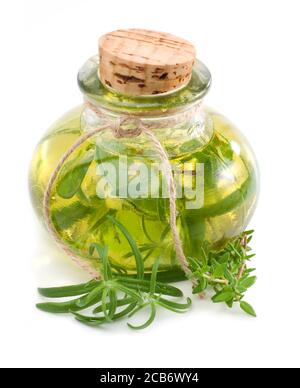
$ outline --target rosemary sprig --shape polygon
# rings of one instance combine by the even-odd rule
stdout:
[[[155,319],[157,307],[161,307],[171,311],[181,313],[187,311],[191,305],[191,300],[188,298],[186,303],[179,303],[161,296],[170,296],[174,298],[180,298],[183,296],[182,291],[175,287],[164,283],[157,282],[157,278],[159,263],[159,257],[154,263],[150,280],[144,279],[144,265],[142,256],[135,242],[125,227],[119,222],[112,217],[110,219],[120,230],[127,240],[132,250],[136,263],[138,269],[136,278],[123,276],[117,273],[114,273],[108,257],[108,248],[97,244],[90,245],[90,255],[95,255],[95,251],[100,261],[101,259],[103,280],[101,281],[93,280],[85,284],[64,287],[48,288],[39,289],[40,294],[49,298],[62,298],[76,296],[78,297],[72,300],[61,302],[51,302],[36,304],[40,310],[53,313],[70,313],[80,322],[92,326],[99,326],[103,324],[115,321],[125,317],[133,317],[136,313],[149,306],[151,311],[150,317],[143,325],[137,326],[130,324],[127,325],[132,329],[139,330],[148,327]],[[85,315],[79,312],[93,307],[92,316]],[[120,311],[120,307],[126,307]]]
[[[196,279],[198,284],[193,290],[193,294],[198,294],[203,293],[209,286],[214,290],[214,294],[211,300],[215,303],[220,303],[225,302],[231,309],[235,303],[239,303],[242,310],[252,316],[256,317],[256,314],[252,306],[243,300],[246,292],[249,288],[253,286],[256,281],[256,276],[251,276],[255,268],[247,268],[248,261],[256,255],[251,254],[251,249],[249,245],[254,231],[246,231],[236,238],[226,244],[224,248],[218,251],[213,251],[208,244],[204,244],[198,258],[189,258],[189,263],[192,273],[191,277]]]
[[[66,302],[41,303],[36,306],[41,310],[53,313],[72,313],[78,321],[85,324],[93,326],[97,326],[120,319],[127,316],[131,317],[150,304],[152,311],[151,317],[144,325],[138,326],[128,325],[134,329],[140,329],[148,327],[154,320],[156,313],[156,306],[160,306],[172,311],[179,312],[184,312],[190,307],[191,303],[189,298],[186,303],[179,303],[163,298],[162,295],[177,297],[182,297],[182,291],[171,285],[157,283],[156,277],[159,260],[155,262],[152,274],[151,280],[143,280],[128,278],[122,278],[114,275],[108,260],[108,249],[102,247],[94,243],[91,249],[96,249],[101,257],[104,281],[98,281],[94,280],[87,283],[73,286],[51,288],[47,289],[39,289],[41,295],[51,298],[61,298],[70,296],[81,295],[80,297]],[[94,305],[93,316],[87,316],[77,312],[88,309]],[[118,307],[127,306],[124,310],[118,312]],[[99,312],[103,315],[98,316]]]

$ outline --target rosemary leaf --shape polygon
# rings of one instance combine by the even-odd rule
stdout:
[[[135,330],[142,330],[147,328],[152,324],[155,319],[156,315],[156,310],[155,305],[156,304],[152,303],[150,305],[150,316],[148,320],[143,324],[139,326],[135,326],[129,323],[126,324],[132,329]]]
[[[60,287],[46,288],[38,288],[38,291],[42,296],[50,298],[61,298],[82,295],[91,291],[95,288],[95,286],[99,284],[99,281],[93,280],[87,283],[69,286]]]
[[[90,306],[92,302],[100,300],[102,297],[102,293],[105,286],[102,282],[100,285],[95,288],[89,293],[86,295],[82,297],[76,302],[76,306],[83,309],[84,308],[86,308]]]
[[[151,296],[155,294],[156,289],[157,275],[159,266],[160,258],[159,256],[155,261],[153,266],[152,269],[152,273],[150,283],[150,294]]]
[[[164,307],[176,312],[183,312],[187,310],[191,307],[192,303],[191,299],[189,298],[187,298],[187,302],[185,303],[179,303],[171,301],[168,300],[161,297],[158,300],[158,304],[162,305]]]
[[[82,303],[82,298],[75,299],[70,301],[62,302],[52,302],[40,303],[36,305],[37,308],[45,312],[53,313],[58,314],[63,313],[67,313],[71,311],[75,311],[74,312],[82,310],[91,306],[98,302],[101,298],[101,293],[100,293],[87,303]]]
[[[126,228],[118,221],[114,218],[110,216],[106,217],[114,224],[118,227],[123,234],[127,240],[131,248],[135,258],[136,262],[137,276],[139,279],[143,279],[144,275],[144,263],[140,252],[138,248],[136,243]]]
[[[133,298],[125,298],[117,300],[117,307],[120,307],[128,305],[133,303],[136,300]],[[98,307],[93,310],[93,313],[96,314],[103,312],[104,305],[103,307],[101,303]],[[110,305],[109,303],[109,308],[111,308]]]
[[[116,276],[119,282],[132,288],[134,288],[143,292],[150,292],[150,281],[148,280],[141,280],[133,278],[126,277],[122,277],[118,275]],[[155,292],[159,294],[162,294],[170,296],[178,297],[182,297],[183,295],[182,291],[178,288],[174,286],[163,283],[156,282],[156,285]]]

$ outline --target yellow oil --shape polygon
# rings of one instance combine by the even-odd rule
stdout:
[[[66,162],[54,187],[51,198],[51,216],[58,234],[77,254],[88,259],[95,268],[99,267],[98,260],[89,256],[89,247],[93,242],[108,246],[112,265],[119,270],[135,272],[135,263],[128,242],[122,233],[112,223],[107,216],[113,217],[124,225],[138,245],[143,257],[146,271],[150,271],[157,256],[161,256],[160,270],[168,270],[178,266],[169,227],[169,203],[167,199],[126,199],[112,198],[100,199],[97,195],[96,189],[99,178],[96,171],[98,163],[104,161],[117,162],[120,155],[103,147],[94,138],[82,145]],[[181,149],[193,151],[180,153],[170,160],[174,163],[204,163],[204,206],[199,209],[186,210],[183,200],[177,199],[178,213],[177,223],[187,256],[197,256],[203,242],[207,241],[217,247],[221,246],[229,239],[242,232],[247,225],[255,208],[257,191],[257,177],[255,161],[245,139],[223,116],[206,109],[206,113],[213,124],[213,135],[208,143],[198,148],[191,142],[187,146],[181,145]],[[75,142],[82,133],[81,126],[81,115],[83,107],[81,106],[71,111],[53,125],[37,147],[30,167],[30,185],[32,200],[39,217],[43,219],[42,203],[44,192],[50,176],[64,152]],[[71,174],[78,174],[78,169],[85,169],[84,177],[76,191],[72,194]],[[140,161],[139,151],[135,155],[130,157],[132,161]],[[151,160],[141,156],[143,161],[150,164]],[[68,177],[64,186],[61,181]],[[71,193],[61,195],[63,190]]]

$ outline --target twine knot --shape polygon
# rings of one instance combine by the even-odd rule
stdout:
[[[114,125],[112,129],[115,137],[118,138],[131,138],[140,136],[144,128],[144,126],[142,122],[142,120],[137,117],[133,116],[125,116],[127,117],[118,118],[114,123]]]

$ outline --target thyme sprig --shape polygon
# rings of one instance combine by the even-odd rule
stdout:
[[[257,277],[252,275],[256,268],[248,268],[248,263],[255,255],[251,253],[251,249],[249,245],[253,235],[253,230],[244,232],[239,236],[227,243],[225,247],[218,251],[213,250],[209,244],[204,244],[198,257],[196,258],[189,258],[189,263],[192,273],[191,277],[197,280],[198,284],[193,290],[193,294],[199,294],[204,292],[207,288],[211,287],[215,292],[211,300],[215,303],[226,303],[228,307],[232,308],[234,303],[238,303],[243,311],[253,316],[257,316],[252,306],[243,300],[247,290],[255,284]]]

